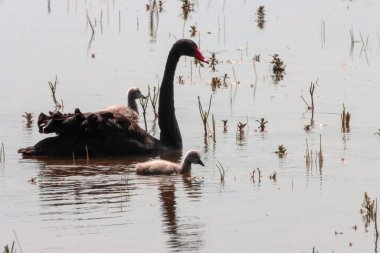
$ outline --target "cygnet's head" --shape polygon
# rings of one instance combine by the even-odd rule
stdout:
[[[133,87],[132,87],[128,89],[128,97],[132,99],[136,99],[145,98],[145,96],[143,96],[139,88]]]
[[[186,155],[185,159],[189,161],[194,164],[199,164],[203,166],[204,166],[204,164],[201,159],[200,157],[200,153],[198,151],[194,150],[190,150]]]

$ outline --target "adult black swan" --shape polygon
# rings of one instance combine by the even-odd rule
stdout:
[[[41,113],[38,119],[39,132],[44,133],[56,133],[56,136],[45,138],[33,146],[20,149],[17,151],[25,156],[53,156],[72,155],[72,153],[83,155],[87,152],[92,155],[113,155],[142,154],[172,149],[178,149],[182,148],[182,140],[175,114],[174,101],[174,89],[173,84],[176,67],[181,55],[193,57],[201,61],[208,63],[207,59],[203,56],[194,42],[186,39],[182,39],[177,41],[170,50],[167,60],[164,74],[160,90],[159,101],[159,114],[158,118],[160,130],[160,140],[157,139],[150,135],[138,125],[136,121],[130,119],[124,115],[111,112],[103,111],[95,113],[83,113],[77,108],[73,114],[63,114],[58,112],[47,115]]]

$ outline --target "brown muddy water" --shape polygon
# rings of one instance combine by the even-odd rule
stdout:
[[[0,142],[4,143],[5,156],[0,167],[0,248],[15,242],[18,252],[292,252],[328,252],[377,252],[374,220],[366,223],[360,211],[365,191],[373,199],[380,198],[380,138],[376,133],[380,125],[379,109],[380,79],[380,1],[325,1],[191,1],[194,10],[184,14],[181,1],[164,1],[163,10],[145,8],[149,1],[53,1],[1,0],[0,5]],[[177,38],[190,38],[191,25],[196,25],[197,33],[194,39],[208,58],[214,51],[218,60],[215,73],[208,65],[200,69],[188,58],[181,58],[175,77],[182,76],[183,83],[175,83],[175,106],[184,144],[183,153],[192,148],[199,149],[206,166],[194,166],[191,179],[175,176],[136,176],[133,171],[134,163],[156,157],[90,158],[89,164],[83,159],[52,159],[23,159],[17,152],[18,148],[32,145],[46,136],[38,133],[36,122],[39,113],[55,109],[48,83],[58,77],[57,98],[64,101],[64,112],[73,112],[77,106],[83,111],[96,111],[109,105],[126,103],[126,90],[133,85],[145,92],[161,80],[168,51]],[[216,143],[209,139],[205,145],[197,95],[206,108],[211,94],[213,98],[210,111],[216,120]],[[271,63],[273,54],[277,54],[286,66],[284,78],[275,85]],[[316,80],[314,95],[315,110],[314,117],[315,125],[308,133],[303,128],[310,123],[311,114],[301,96],[310,104],[309,85]],[[340,116],[344,105],[351,114],[350,131],[342,134]],[[211,88],[211,78],[228,74],[227,87]],[[315,153],[319,148],[320,134],[322,138],[323,164],[319,167]],[[312,166],[306,167],[306,139],[313,154]],[[153,111],[149,106],[147,116],[148,129],[154,133]],[[24,112],[34,113],[32,127],[25,126]],[[282,143],[287,149],[287,156],[280,159],[275,152]],[[268,121],[265,133],[259,132],[257,120],[263,118]],[[264,23],[258,22],[257,8],[264,4]],[[241,139],[237,133],[237,124],[248,122]],[[217,160],[226,170],[224,183],[220,179]],[[162,156],[172,160],[180,160],[181,153]],[[261,172],[261,181],[257,170],[252,181],[251,174],[257,167]],[[94,27],[94,37],[87,19],[86,12]],[[260,62],[255,62],[256,73],[252,59],[260,54]],[[224,132],[222,120],[228,120],[228,129]],[[276,180],[268,178],[276,171]]]

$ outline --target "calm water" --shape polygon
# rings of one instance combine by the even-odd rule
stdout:
[[[373,221],[366,230],[359,210],[366,191],[372,199],[380,198],[380,137],[374,134],[380,126],[378,114],[380,87],[380,21],[378,14],[380,3],[375,1],[266,1],[265,6],[265,23],[262,30],[258,27],[256,10],[261,3],[256,1],[197,1],[185,21],[180,1],[165,1],[162,12],[149,12],[142,1],[51,1],[49,10],[48,1],[2,0],[0,4],[0,141],[5,145],[5,161],[0,169],[0,248],[18,239],[23,252],[187,252],[312,252],[313,246],[320,252],[376,252]],[[147,94],[147,87],[157,85],[157,79],[161,80],[168,51],[176,39],[190,36],[190,25],[197,25],[198,34],[193,38],[209,58],[214,51],[219,62],[214,73],[209,66],[199,69],[187,58],[181,58],[175,77],[182,76],[185,83],[175,85],[176,111],[184,142],[184,152],[191,148],[200,149],[206,167],[193,166],[193,179],[178,177],[144,177],[133,174],[134,164],[154,157],[91,158],[88,165],[85,160],[77,160],[75,167],[71,158],[50,160],[24,159],[16,152],[18,148],[32,145],[44,137],[39,133],[35,122],[39,113],[54,109],[48,84],[58,76],[57,98],[64,100],[64,112],[73,112],[77,106],[83,111],[95,111],[109,105],[126,103],[126,90],[134,85]],[[213,95],[211,110],[216,120],[216,144],[209,140],[205,146],[202,124],[198,109],[198,95],[205,108],[211,94]],[[322,169],[305,166],[306,138],[313,152],[318,150],[321,133],[324,158]],[[271,75],[271,55],[277,53],[284,62],[287,70],[283,80],[274,85]],[[308,133],[302,128],[310,122],[311,114],[302,100],[301,95],[310,103],[309,84],[318,80],[315,90],[315,127]],[[352,116],[350,133],[342,133],[340,118],[343,102]],[[211,77],[219,77],[228,73],[228,87],[211,91]],[[244,140],[236,140],[237,122],[247,123]],[[263,117],[269,121],[266,133],[259,133],[257,120]],[[33,127],[28,128],[22,115],[25,111],[34,113]],[[274,152],[281,143],[288,149],[287,157],[280,159]],[[217,160],[227,169],[224,184],[220,182]],[[148,129],[154,128],[153,111],[148,108]],[[260,183],[256,171],[254,183],[250,174],[254,168],[260,168],[262,175]],[[86,11],[95,28],[93,40],[86,16]],[[182,155],[177,153],[162,156],[167,159],[178,160]],[[252,57],[260,55],[255,74]],[[228,120],[228,130],[224,132],[221,120]],[[351,49],[350,30],[356,42]],[[268,179],[275,171],[277,182]],[[255,92],[252,86],[257,78]]]

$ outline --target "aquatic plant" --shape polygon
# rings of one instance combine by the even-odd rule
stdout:
[[[181,0],[182,2],[182,8],[181,6],[183,18],[185,20],[189,19],[188,18],[189,13],[193,12],[194,10],[194,3],[191,2],[193,1],[187,0]]]
[[[377,217],[377,212],[375,204],[375,200],[371,200],[367,192],[364,192],[364,197],[363,201],[361,205],[360,213],[362,214],[362,218],[364,223],[366,233],[368,230],[368,228],[371,222],[375,220],[375,213]]]
[[[320,143],[319,147],[320,147],[318,154],[319,169],[321,170],[323,166],[323,155],[322,148],[321,133],[320,136]]]
[[[30,182],[32,184],[36,184],[37,182],[37,178],[36,177],[33,177],[27,181]]]
[[[151,95],[150,90],[150,86],[148,86],[148,89],[149,99],[153,108],[154,114],[156,119],[158,117],[157,104],[158,99],[159,95],[160,87],[158,83],[157,88],[155,85],[153,88],[153,95]]]
[[[164,4],[165,2],[161,0],[159,0],[158,3],[158,8],[160,13],[164,11]]]
[[[255,54],[253,58],[254,62],[260,62],[260,54],[256,55]]]
[[[190,37],[195,37],[198,31],[197,32],[197,28],[196,25],[191,25],[190,28],[189,33],[190,31]]]
[[[311,110],[312,108],[307,102],[301,94],[301,98],[306,105],[307,106],[307,110]]]
[[[308,170],[311,169],[312,165],[312,152],[313,151],[309,150],[308,140],[306,138],[306,152],[305,156],[306,162],[306,167]]]
[[[217,88],[220,88],[222,84],[221,81],[222,80],[218,77],[212,77],[211,84],[212,91],[215,92]]]
[[[148,104],[149,100],[148,97],[150,97],[150,90],[148,90],[148,95],[145,97],[141,97],[140,100],[140,104],[143,110],[143,115],[145,127],[146,132],[147,130],[146,113],[146,111]]]
[[[0,162],[1,166],[4,166],[5,160],[5,148],[3,142],[1,143],[0,152]]]
[[[211,57],[209,57],[209,62],[212,72],[215,72],[216,70],[216,65],[219,64],[219,60],[216,58],[216,54],[217,53],[213,52],[211,53]]]
[[[4,253],[16,253],[16,250],[14,246],[15,242],[13,241],[10,249],[8,245],[9,244],[5,245],[4,249]]]
[[[263,118],[259,119],[261,120],[255,120],[260,124],[258,128],[259,128],[261,132],[264,132],[266,127],[266,124],[269,122],[267,121]]]
[[[256,13],[257,17],[256,21],[257,23],[258,28],[260,29],[264,29],[265,21],[265,12],[264,5],[260,5],[262,6],[259,6]]]
[[[179,75],[177,79],[177,83],[181,85],[184,85],[185,81],[183,78],[183,76]]]
[[[269,179],[272,181],[276,182],[277,180],[277,174],[275,170],[272,175],[269,176]]]
[[[52,98],[55,106],[55,111],[59,111],[59,110],[63,109],[64,105],[63,106],[63,101],[61,98],[61,102],[58,102],[57,98],[56,97],[56,92],[58,81],[56,75],[54,83],[50,81],[48,81],[49,86],[52,94]]]
[[[210,111],[212,100],[212,94],[210,97],[208,110],[206,111],[204,111],[200,100],[200,98],[198,95],[198,100],[199,110],[203,124],[204,128],[204,137],[206,138],[208,135],[208,118]]]
[[[343,133],[350,132],[350,126],[351,112],[350,114],[347,110],[347,113],[344,105],[343,103],[343,110],[341,116],[341,130]]]
[[[279,158],[283,158],[286,157],[287,153],[287,150],[283,144],[282,144],[278,146],[278,150],[274,152],[279,156]]]
[[[304,130],[307,132],[311,131],[312,125],[308,124],[304,126]]]
[[[228,170],[229,169],[225,170],[222,164],[218,161],[217,162],[216,166],[219,172],[221,185],[222,184],[226,183],[225,182],[225,175]]]
[[[247,124],[247,123],[238,122],[237,125],[237,138],[240,142],[241,141],[245,139],[245,128]]]
[[[222,120],[223,124],[223,132],[226,133],[228,128],[227,124],[228,122],[228,120]]]
[[[310,125],[313,126],[314,126],[314,95],[315,87],[315,83],[311,82],[311,84],[309,88],[309,92],[311,97],[311,106],[312,116],[310,121]],[[318,79],[316,82],[317,83]]]
[[[229,77],[227,73],[225,73],[222,77],[223,81],[224,82],[222,82],[224,87],[228,87],[227,83],[227,79],[229,79]]]
[[[24,113],[22,116],[23,117],[26,119],[26,126],[27,128],[31,128],[33,121],[33,113],[25,112]]]
[[[253,182],[254,184],[255,182],[255,174],[256,170],[254,168],[253,170],[250,174],[251,178]]]
[[[276,84],[284,78],[286,65],[284,65],[284,62],[280,59],[278,54],[273,54],[272,57],[272,61],[270,62],[272,65],[272,74],[271,76],[275,84]]]
[[[258,173],[259,183],[261,183],[261,178],[263,177],[260,169],[258,167],[257,169]]]

